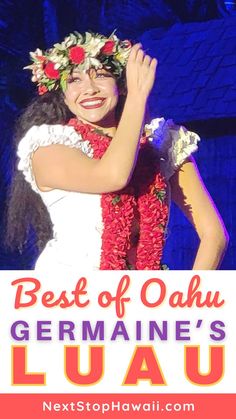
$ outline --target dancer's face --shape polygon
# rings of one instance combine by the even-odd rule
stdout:
[[[80,120],[94,124],[102,127],[115,126],[115,111],[119,97],[118,89],[115,77],[111,73],[104,69],[91,69],[85,73],[86,72],[78,72],[74,71],[69,79],[65,93],[65,101],[71,112],[77,116]]]

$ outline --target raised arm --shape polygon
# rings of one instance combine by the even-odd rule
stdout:
[[[225,252],[228,241],[228,235],[223,222],[202,180],[195,162],[191,156],[171,178],[170,181],[172,192],[172,199],[179,207],[195,228],[200,240],[200,244],[198,249],[193,268],[197,270],[213,270],[218,268]]]
[[[126,101],[119,125],[108,149],[100,160],[91,159],[78,150],[67,147],[63,145],[51,145],[47,147],[41,147],[34,153],[32,161],[34,174],[39,188],[43,190],[52,189],[60,189],[74,191],[93,193],[100,193],[109,192],[121,189],[127,184],[134,168],[139,141],[144,119],[146,103],[154,82],[157,61],[144,54],[140,44],[136,44],[131,51],[127,65],[127,86],[128,92]]]

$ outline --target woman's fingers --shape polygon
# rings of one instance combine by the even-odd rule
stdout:
[[[156,70],[158,63],[157,59],[153,58],[150,63],[149,68],[152,73],[153,73],[155,79]]]
[[[156,67],[157,63],[157,59],[153,58],[146,54],[145,53],[142,48],[142,44],[141,43],[137,43],[139,44],[136,44],[132,47],[131,52],[129,58],[130,61],[136,62],[140,64],[150,65],[151,63],[153,68]]]
[[[144,51],[141,49],[140,48],[137,52],[136,56],[136,60],[139,64],[143,64],[142,63],[144,59]]]
[[[142,44],[140,43],[138,43],[134,45],[131,49],[130,55],[129,56],[129,60],[127,61],[131,61],[134,60],[135,62],[137,55],[138,51],[142,48]]]
[[[144,60],[143,59],[144,64],[149,65],[150,65],[150,64],[152,60],[152,59],[149,55],[145,55]]]
[[[155,70],[156,70],[158,64],[158,60],[156,58],[152,58],[152,60],[150,65],[154,71]]]
[[[140,43],[136,44],[132,47],[127,66],[126,76],[127,78],[127,88],[129,93],[136,93],[143,94],[144,97],[148,97],[153,86],[154,81],[155,77],[155,73],[157,64],[157,60],[151,57],[144,52]]]

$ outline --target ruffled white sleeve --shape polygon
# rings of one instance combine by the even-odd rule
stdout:
[[[146,125],[146,128],[151,132],[150,139],[153,143],[159,154],[161,163],[161,169],[164,176],[168,180],[190,155],[198,149],[198,145],[197,144],[200,140],[199,136],[195,133],[187,130],[185,127],[176,125],[172,120],[166,120],[163,118],[157,118],[152,120],[150,124]]]
[[[52,125],[43,124],[43,125],[31,127],[19,143],[17,151],[18,161],[18,170],[22,171],[26,181],[30,183],[34,191],[39,192],[39,190],[36,184],[32,169],[32,162],[31,164],[32,155],[39,147],[52,145],[53,144],[62,144],[71,147],[79,148],[83,152],[89,157],[93,157],[93,151],[88,141],[83,141],[81,135],[76,132],[72,126]]]

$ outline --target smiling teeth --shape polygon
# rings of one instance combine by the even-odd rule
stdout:
[[[96,101],[91,101],[83,102],[82,105],[87,106],[91,106],[95,105],[102,104],[103,100],[98,100]]]

